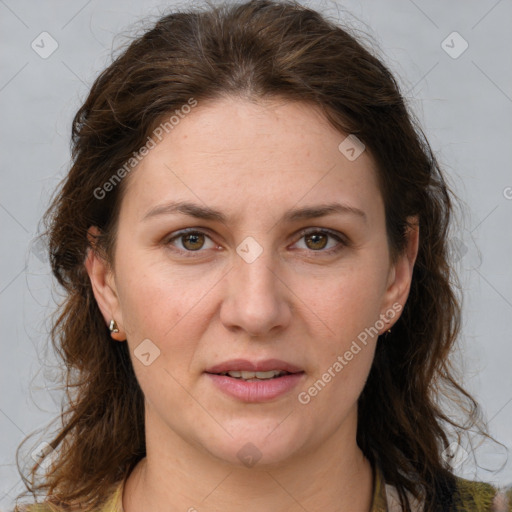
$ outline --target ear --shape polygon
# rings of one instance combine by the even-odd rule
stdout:
[[[412,280],[413,271],[418,252],[419,242],[419,224],[417,216],[406,219],[409,225],[406,234],[407,241],[404,251],[398,255],[396,260],[390,267],[388,278],[387,287],[383,302],[383,309],[381,312],[381,317],[386,323],[385,330],[390,329],[392,325],[397,321],[406,302],[408,297]]]
[[[121,310],[117,293],[113,274],[108,264],[96,248],[96,239],[100,234],[99,228],[91,225],[87,234],[91,247],[88,248],[85,264],[91,283],[94,295],[99,308],[104,318],[106,325],[110,325],[111,320],[115,320],[119,331],[118,333],[111,332],[112,338],[118,341],[122,341],[126,340],[126,336],[123,326]]]

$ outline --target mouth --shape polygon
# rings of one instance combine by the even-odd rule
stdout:
[[[240,359],[225,362],[209,368],[204,372],[219,390],[232,397],[245,402],[260,402],[272,400],[291,391],[299,382],[305,374],[304,370],[292,364],[277,359],[262,361],[257,363]]]
[[[280,370],[272,370],[263,372],[245,371],[241,371],[233,370],[235,371],[221,372],[217,374],[219,375],[228,376],[237,379],[243,380],[247,382],[253,382],[265,380],[275,379],[281,377],[285,375],[290,375],[291,373],[286,371]]]
[[[206,373],[227,376],[237,379],[241,379],[246,381],[259,380],[266,380],[280,378],[286,375],[300,373],[304,373],[302,368],[288,362],[278,359],[270,359],[254,362],[247,359],[234,359],[217,364],[205,370]]]

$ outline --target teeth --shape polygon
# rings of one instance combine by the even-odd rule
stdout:
[[[277,376],[283,375],[288,372],[277,370],[273,370],[264,372],[242,371],[234,371],[224,372],[223,375],[228,375],[234,378],[240,378],[244,380],[251,380],[260,379],[260,380],[273,378]]]

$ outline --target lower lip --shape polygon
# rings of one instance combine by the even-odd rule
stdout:
[[[207,374],[218,388],[227,394],[240,400],[247,402],[260,402],[269,401],[285,394],[293,389],[304,376],[304,372],[289,374],[279,377],[271,379],[250,382],[228,376],[208,373]]]

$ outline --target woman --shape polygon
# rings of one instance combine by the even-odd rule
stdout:
[[[433,153],[405,106],[395,80],[385,66],[346,31],[298,4],[264,0],[166,16],[125,50],[97,79],[73,123],[73,165],[47,215],[52,270],[68,295],[51,335],[68,368],[69,407],[60,433],[42,451],[51,459],[43,483],[31,486],[48,494],[42,510],[175,510],[374,511],[393,510],[512,510],[510,495],[484,483],[466,481],[453,475],[448,456],[452,451],[447,425],[461,432],[477,425],[477,404],[452,378],[448,358],[459,329],[460,313],[446,251],[451,208],[451,197]],[[439,398],[449,393],[470,411],[467,423],[459,426],[439,404]]]

